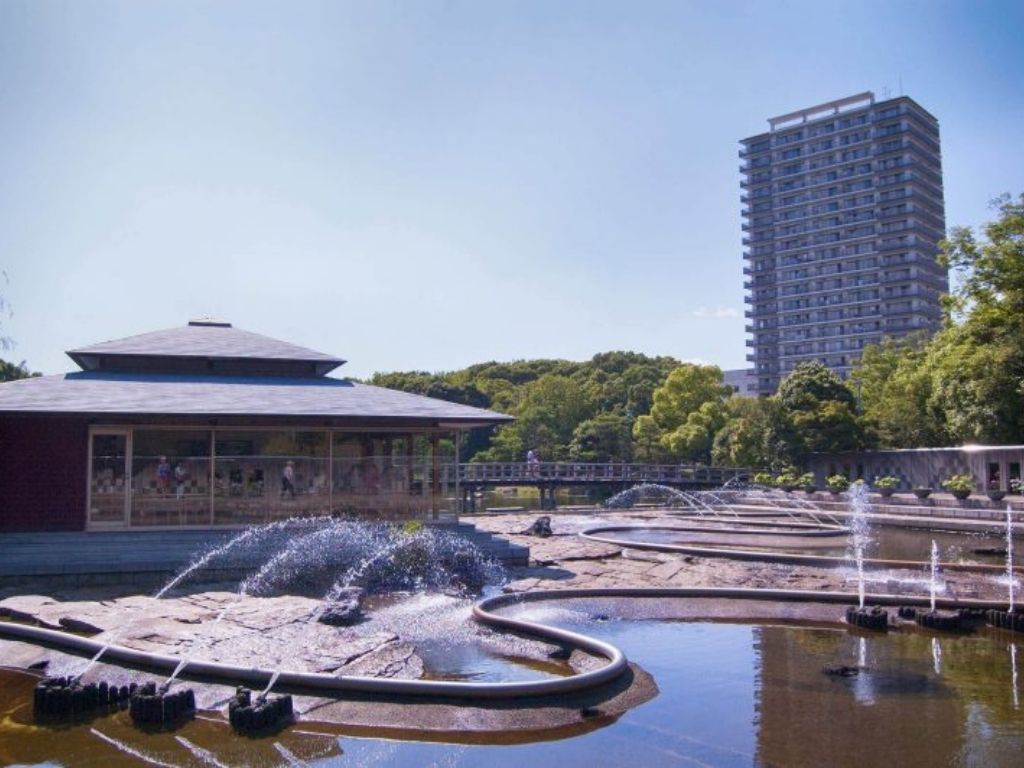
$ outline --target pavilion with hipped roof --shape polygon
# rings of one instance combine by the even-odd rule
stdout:
[[[442,446],[465,430],[508,422],[511,418],[495,412],[327,376],[345,360],[237,328],[220,320],[200,319],[186,325],[78,348],[67,352],[82,371],[0,384],[0,531],[93,530],[242,525],[310,514],[398,519],[435,518],[444,511],[457,479],[452,454],[442,457]]]

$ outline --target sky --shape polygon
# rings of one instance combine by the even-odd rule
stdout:
[[[0,0],[0,271],[0,293],[10,306],[0,328],[16,345],[0,355],[49,374],[75,369],[64,350],[179,324],[202,314],[343,357],[342,374],[363,377],[380,370],[451,370],[476,362],[544,357],[584,360],[598,352],[619,349],[745,367],[738,139],[767,130],[766,118],[862,91],[913,97],[941,121],[947,224],[977,225],[991,218],[988,201],[1002,192],[1024,192],[1024,2],[688,2],[506,1],[210,2]]]

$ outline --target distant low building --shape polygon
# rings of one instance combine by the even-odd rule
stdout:
[[[723,371],[723,383],[727,386],[731,387],[734,393],[743,396],[758,396],[758,389],[756,372],[751,369],[732,369]]]
[[[242,526],[300,515],[322,514],[387,518],[434,517],[451,494],[446,484],[454,479],[440,461],[439,440],[466,429],[511,421],[511,417],[481,409],[326,376],[345,360],[210,320],[198,320],[185,326],[97,344],[67,352],[82,371],[0,384],[0,531],[101,530],[164,527]]]

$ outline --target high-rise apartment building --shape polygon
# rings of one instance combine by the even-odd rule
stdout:
[[[884,337],[936,331],[941,323],[940,295],[948,290],[948,275],[935,259],[945,228],[938,120],[907,96],[876,102],[873,92],[864,93],[769,119],[770,131],[741,140],[744,266],[749,340],[747,360],[753,363],[757,394],[771,394],[798,363],[816,359],[846,377],[866,344],[879,343]]]

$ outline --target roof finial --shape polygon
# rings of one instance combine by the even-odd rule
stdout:
[[[211,315],[203,315],[189,320],[188,325],[189,326],[222,327],[232,327],[231,323]]]

